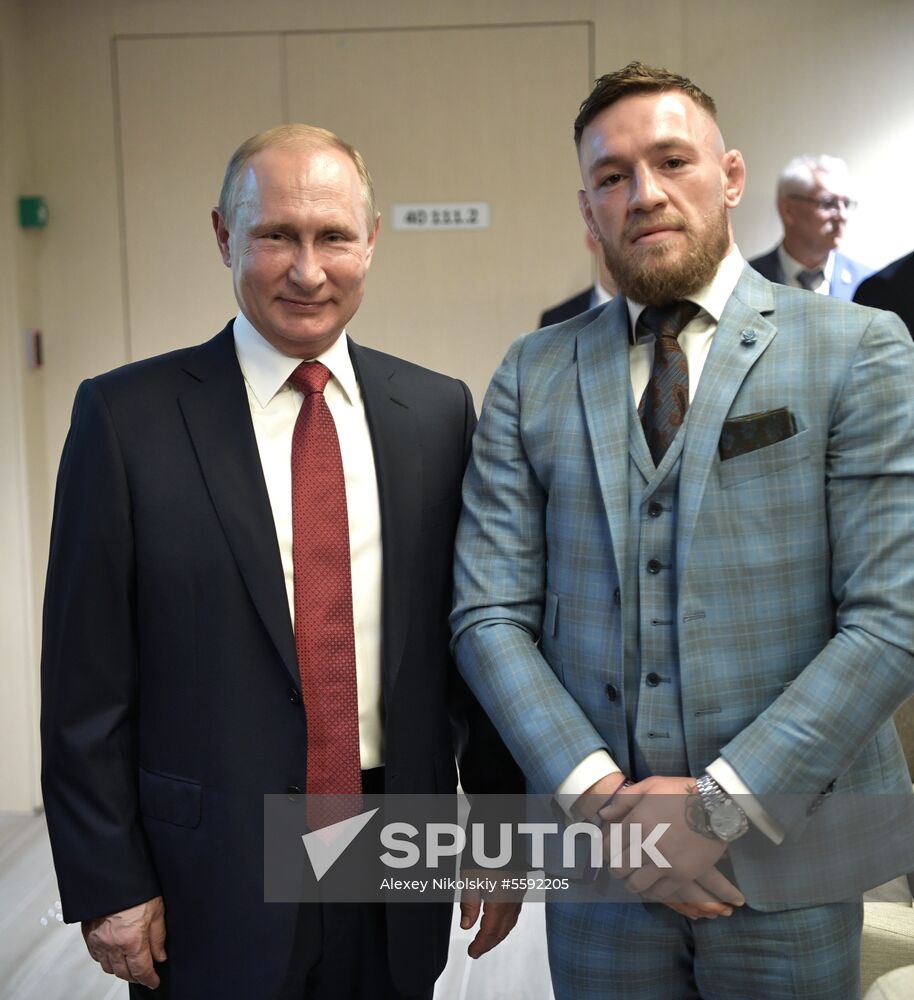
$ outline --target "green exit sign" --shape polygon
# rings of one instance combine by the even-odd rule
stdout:
[[[25,196],[19,198],[19,216],[21,228],[42,228],[46,226],[48,219],[48,211],[47,204],[44,198],[37,196]]]

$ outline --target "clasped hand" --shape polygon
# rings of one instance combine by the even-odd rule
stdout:
[[[614,772],[595,783],[576,803],[575,809],[585,818],[601,822],[604,828],[604,854],[611,875],[625,879],[626,887],[647,899],[660,901],[682,915],[693,919],[731,916],[733,907],[745,904],[743,894],[714,866],[727,847],[707,830],[704,812],[692,780],[686,777],[652,777],[625,788],[621,787],[621,774]],[[632,827],[640,823],[640,844],[649,839],[656,823],[668,823],[669,827],[658,839],[657,848],[671,867],[662,868],[632,856]],[[611,804],[598,808],[609,794]]]
[[[611,877],[624,880],[626,888],[651,900],[664,901],[687,889],[689,885],[705,878],[725,852],[727,845],[709,830],[700,797],[691,778],[653,776],[620,791],[598,814],[605,827],[604,848]],[[667,827],[659,837],[652,835],[661,823]],[[641,850],[642,843],[652,844],[652,850]]]

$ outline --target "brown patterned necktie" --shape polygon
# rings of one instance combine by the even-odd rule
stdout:
[[[655,340],[653,363],[650,378],[641,402],[641,420],[648,446],[655,464],[659,465],[683,421],[689,404],[689,380],[687,359],[678,341],[678,334],[700,310],[695,303],[678,301],[662,307],[649,307],[643,310],[637,322],[638,332],[645,330],[654,334]]]
[[[305,395],[294,429],[291,456],[295,631],[295,639],[307,725],[307,795],[360,794],[361,784],[358,708],[348,522],[344,475],[337,431],[323,393],[331,372],[320,362],[302,362],[289,378],[290,384]],[[343,818],[328,807],[307,811],[313,828]]]

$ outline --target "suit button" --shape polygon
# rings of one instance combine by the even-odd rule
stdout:
[[[289,691],[289,699],[292,704],[300,704],[301,700],[301,697],[297,689],[291,688]]]
[[[655,575],[659,573],[662,568],[662,565],[659,560],[653,558],[648,561],[646,568],[649,573]]]
[[[662,679],[654,672],[650,672],[645,679],[647,686],[654,687],[658,686]]]
[[[653,500],[648,507],[648,513],[651,518],[657,518],[662,514],[663,508],[661,504]]]
[[[617,700],[618,696],[618,691],[616,687],[612,684],[607,684],[605,690],[606,695],[609,701],[613,702]]]
[[[299,787],[294,785],[291,785],[286,788],[286,793],[290,801],[295,801],[295,797],[303,794],[303,790]]]
[[[619,607],[621,606],[621,595],[620,588],[616,587],[613,594],[613,601],[616,606]]]

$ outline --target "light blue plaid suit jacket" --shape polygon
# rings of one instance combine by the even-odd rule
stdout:
[[[910,795],[910,785],[890,714],[914,689],[914,344],[896,317],[768,282],[746,266],[721,318],[688,418],[680,472],[676,556],[682,709],[690,771],[696,776],[721,753],[756,796],[789,794],[762,802],[791,837],[798,836],[833,788]],[[499,729],[535,791],[551,793],[588,753],[605,747],[624,770],[630,765],[625,706],[604,694],[609,682],[623,692],[623,616],[613,597],[619,587],[622,603],[637,596],[637,581],[624,578],[630,521],[628,485],[630,386],[627,309],[621,296],[607,306],[517,340],[510,349],[487,392],[466,478],[457,546],[454,646],[459,668]],[[721,462],[718,451],[723,420],[786,406],[794,413],[799,433],[775,444]]]

